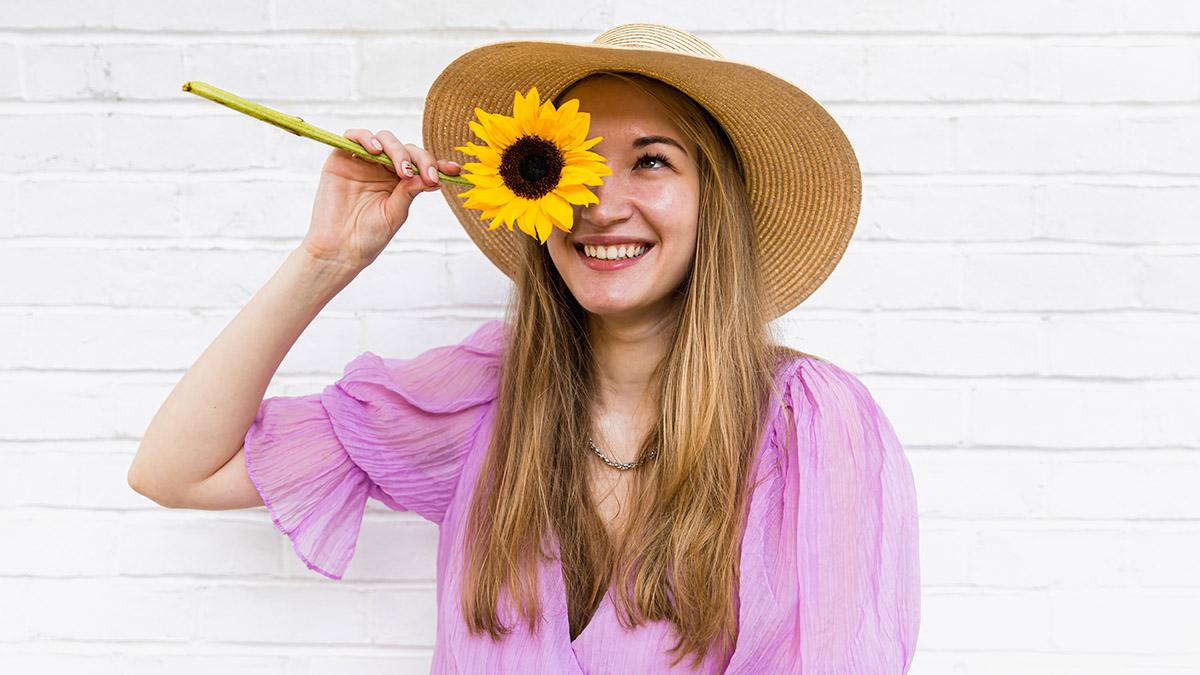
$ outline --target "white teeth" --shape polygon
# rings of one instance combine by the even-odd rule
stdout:
[[[644,245],[595,246],[584,245],[584,251],[587,256],[600,259],[614,259],[624,257],[634,258],[642,254],[645,249]]]

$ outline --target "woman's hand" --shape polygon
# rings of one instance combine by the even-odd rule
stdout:
[[[417,195],[441,187],[436,175],[437,169],[449,175],[459,175],[461,166],[449,160],[435,160],[431,153],[416,145],[402,143],[387,129],[374,134],[364,129],[351,129],[342,134],[374,154],[385,152],[397,169],[394,174],[383,165],[362,159],[340,149],[334,149],[324,164],[312,212],[310,227],[302,243],[303,251],[316,261],[334,266],[356,274],[376,259],[408,217],[410,204]]]

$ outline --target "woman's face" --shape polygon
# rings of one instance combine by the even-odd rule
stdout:
[[[673,291],[686,278],[695,253],[699,204],[699,183],[695,145],[687,141],[656,99],[627,83],[613,78],[597,78],[573,85],[560,99],[579,98],[580,110],[591,114],[588,137],[604,137],[592,150],[604,156],[612,172],[601,186],[590,186],[600,201],[587,207],[575,206],[571,233],[554,228],[546,243],[555,267],[581,306],[591,313],[625,321],[667,314],[675,300]],[[584,245],[617,245],[617,256],[624,241],[626,257],[642,245],[643,252],[633,258],[599,259],[587,256]],[[604,247],[593,255],[609,255]]]

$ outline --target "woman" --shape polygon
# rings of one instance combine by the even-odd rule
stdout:
[[[635,24],[613,28],[590,45],[511,43],[476,49],[447,68],[426,97],[426,149],[402,142],[388,131],[349,130],[345,136],[393,159],[398,175],[334,150],[323,170],[311,225],[302,245],[184,377],[147,431],[130,482],[162,504],[194,508],[237,508],[263,503],[309,568],[339,580],[354,550],[367,497],[439,524],[437,644],[433,672],[554,672],[905,673],[911,662],[918,628],[919,590],[916,507],[911,471],[893,429],[861,381],[828,361],[772,344],[767,323],[805,298],[833,269],[854,227],[859,197],[857,165],[835,123],[795,87],[756,69],[729,62],[693,36],[664,27]],[[595,191],[598,203],[573,207],[573,228],[555,228],[544,245],[525,235],[487,230],[477,215],[446,195],[473,240],[515,283],[506,321],[487,321],[461,342],[400,360],[363,352],[323,393],[258,401],[283,356],[317,311],[380,253],[405,220],[415,195],[439,188],[437,171],[456,176],[460,165],[438,157],[467,139],[455,135],[468,105],[512,91],[509,81],[539,83],[559,102],[577,99],[612,173]],[[176,456],[166,450],[182,428],[201,430],[202,447],[245,446],[236,453]],[[769,137],[758,95],[780,104],[782,121],[812,132],[795,140]],[[727,79],[756,92],[721,90]],[[666,82],[691,82],[688,95]],[[468,74],[495,73],[494,84]],[[227,380],[241,383],[231,399]]]

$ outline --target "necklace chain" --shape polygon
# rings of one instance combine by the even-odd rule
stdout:
[[[621,470],[628,470],[636,467],[649,460],[653,459],[656,455],[657,450],[652,450],[647,456],[635,462],[630,463],[616,462],[610,459],[606,456],[597,448],[589,433],[588,438],[588,442],[590,449],[602,459],[605,463],[614,468]]]

